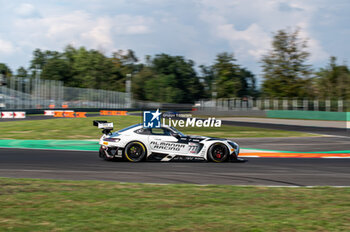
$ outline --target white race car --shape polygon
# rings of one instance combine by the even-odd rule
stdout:
[[[243,161],[238,158],[239,152],[239,145],[232,141],[225,139],[196,136],[188,136],[183,134],[175,128],[167,126],[162,126],[159,128],[144,128],[142,124],[136,124],[115,132],[111,132],[113,129],[113,124],[106,121],[94,121],[93,125],[103,129],[103,133],[99,143],[101,146],[99,152],[99,156],[105,160],[124,159],[133,162],[137,162],[145,160],[164,161],[212,161],[216,162],[233,161]]]

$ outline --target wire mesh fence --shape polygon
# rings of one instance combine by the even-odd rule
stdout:
[[[52,80],[44,80],[37,78],[19,78],[13,77],[7,79],[7,85],[0,86],[0,109],[4,110],[13,109],[27,109],[70,108],[140,108],[138,109],[147,108],[191,108],[192,104],[167,104],[156,102],[150,102],[133,100],[130,93],[94,89],[67,87],[63,86],[63,82]],[[248,97],[242,98],[230,98],[198,101],[195,105],[198,109],[233,110],[286,110],[325,111],[350,112],[350,100],[338,99],[303,99],[297,98],[291,99],[283,98],[259,98],[255,99]]]
[[[255,99],[246,97],[244,98],[228,98],[224,99],[204,100],[199,101],[195,104],[197,108],[202,110],[207,109],[214,109],[226,111],[235,110],[292,110],[315,111],[327,111],[346,112],[350,112],[350,100],[338,99],[304,99],[296,98],[292,99],[282,98],[259,98]]]
[[[0,86],[0,109],[33,109],[56,108],[130,108],[132,103],[129,94],[121,92],[93,89],[78,88],[68,87],[64,87],[62,82],[59,81],[23,78],[17,78],[13,77],[8,80],[6,85]]]

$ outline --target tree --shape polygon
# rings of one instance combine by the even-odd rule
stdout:
[[[168,102],[181,103],[191,103],[201,98],[204,92],[204,88],[200,82],[196,72],[194,69],[194,62],[191,60],[187,60],[181,56],[172,56],[165,54],[159,54],[154,57],[152,61],[152,67],[153,71],[157,73],[157,77],[161,84],[164,90],[163,99]],[[155,91],[159,91],[159,89],[155,89]]]
[[[239,75],[239,66],[234,63],[236,60],[233,55],[225,52],[217,55],[215,65],[214,63],[213,68],[216,78],[216,89],[218,98],[222,98],[237,97],[239,91],[243,88]]]
[[[255,76],[251,72],[235,63],[236,59],[234,58],[234,54],[225,52],[217,55],[215,62],[212,66],[206,67],[201,65],[201,68],[205,85],[209,91],[217,91],[217,98],[227,98],[249,96],[256,96]],[[214,88],[215,83],[215,90]]]
[[[6,85],[7,81],[6,79],[7,77],[11,77],[12,76],[12,72],[10,68],[5,64],[4,63],[0,63],[0,85]]]
[[[135,52],[132,50],[128,49],[127,51],[122,50],[118,50],[118,51],[113,53],[111,60],[114,65],[113,72],[113,81],[116,85],[118,88],[115,90],[124,91],[125,91],[125,87],[126,79],[129,74],[133,75],[137,73],[141,70],[143,66],[142,64],[138,64],[138,59],[136,56]]]
[[[55,80],[62,81],[67,84],[70,82],[71,76],[71,71],[70,66],[67,60],[60,58],[53,58],[49,60],[48,60],[46,64],[44,66],[41,74],[41,78],[44,79]]]
[[[311,73],[310,65],[306,64],[309,54],[306,50],[307,46],[307,41],[299,38],[299,28],[294,31],[280,30],[273,36],[272,48],[262,59],[263,76],[264,80],[262,86],[263,93],[267,96],[274,97],[303,97],[307,96],[309,92],[307,88],[309,85],[310,81],[309,77]]]
[[[41,70],[40,74],[42,79],[56,80],[63,81],[65,86],[73,87],[103,89],[117,91],[125,91],[125,84],[128,74],[132,74],[132,94],[135,99],[161,102],[178,103],[192,103],[196,100],[203,98],[209,97],[212,89],[213,83],[216,83],[220,94],[219,97],[253,96],[255,92],[255,78],[252,73],[236,64],[233,54],[223,53],[218,55],[215,63],[211,66],[201,66],[203,76],[201,78],[197,75],[194,62],[182,56],[173,56],[166,54],[158,54],[154,56],[146,56],[144,64],[140,63],[133,50],[119,50],[108,57],[101,52],[96,50],[89,50],[84,47],[76,48],[70,45],[68,45],[63,52],[36,49],[33,53],[30,68],[35,76],[37,70]]]
[[[240,68],[239,75],[242,88],[238,91],[238,96],[240,97],[247,96],[256,97],[260,94],[259,93],[256,88],[256,79],[253,73],[245,68]]]
[[[192,103],[204,96],[204,87],[200,82],[196,72],[194,69],[194,62],[191,60],[187,60],[181,56],[173,56],[166,54],[159,54],[154,57],[146,56],[146,64],[142,65],[140,70],[133,78],[133,85],[132,89],[134,98],[141,100],[145,100],[172,103]]]
[[[22,66],[18,68],[16,74],[17,72],[16,77],[26,78],[28,75],[28,74],[27,70]]]
[[[147,81],[153,79],[156,74],[150,67],[150,66],[145,65],[141,70],[132,77],[132,88],[133,98],[136,99],[143,100],[156,99],[156,96],[153,96],[153,92],[157,92],[150,89],[148,92],[148,94],[146,94],[146,90],[145,86]]]
[[[206,93],[206,97],[212,97],[213,87],[215,80],[215,76],[214,71],[212,67],[213,66],[209,66],[201,65],[199,67],[202,75],[201,76],[200,78],[203,83]]]
[[[10,68],[5,64],[4,63],[0,63],[0,74],[4,75],[6,77],[10,77],[12,76],[12,72]]]
[[[56,51],[49,51],[51,50],[42,51],[39,49],[35,49],[33,52],[33,57],[31,61],[30,60],[30,65],[29,69],[33,70],[32,71],[32,76],[35,77],[37,76],[37,72],[41,72],[44,68],[48,61],[52,59],[57,58],[60,56],[60,53]]]
[[[316,77],[315,81],[316,85],[316,93],[318,97],[327,98],[335,98],[340,99],[338,98],[349,99],[350,97],[350,72],[349,68],[345,65],[336,65],[336,57],[330,57],[330,62],[326,68],[322,68],[316,73]]]

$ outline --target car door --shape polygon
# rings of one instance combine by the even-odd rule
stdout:
[[[179,153],[186,154],[188,151],[188,145],[184,143],[178,143],[178,139],[171,135],[171,131],[169,129],[165,128],[151,128],[151,133],[149,136],[149,144],[152,152],[164,153],[169,154],[181,154]]]

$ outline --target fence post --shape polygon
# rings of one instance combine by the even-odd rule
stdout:
[[[318,99],[314,99],[313,110],[315,111],[319,111],[319,100]]]
[[[17,95],[16,93],[17,97],[17,101],[16,99],[17,105],[17,109],[21,108],[22,102],[20,98],[20,90],[21,88],[19,78],[16,78],[17,82]]]
[[[13,90],[12,92],[13,88],[13,77],[11,77],[9,83],[10,84],[9,89],[11,90],[10,95],[11,96],[10,101],[10,108],[13,109],[14,107],[14,101]]]
[[[343,112],[343,99],[339,99],[338,102],[338,112]]]
[[[288,110],[288,100],[284,98],[282,103],[283,105],[283,110]]]
[[[249,109],[253,108],[253,101],[252,97],[249,97],[248,99],[247,106]]]
[[[331,106],[331,102],[328,98],[325,102],[326,111],[330,111]]]
[[[279,104],[278,100],[279,99],[273,99],[273,108],[274,110],[278,110],[279,105],[278,102]]]
[[[259,98],[257,99],[256,100],[256,105],[258,109],[258,110],[262,110],[261,103],[261,99]]]
[[[245,110],[245,112],[248,108],[248,100],[246,97],[242,99],[241,98],[243,110]]]
[[[293,100],[292,106],[293,104],[293,110],[297,110],[298,108],[298,101],[295,97]]]
[[[269,110],[270,108],[270,100],[268,97],[266,100],[265,98],[264,107],[264,108]]]
[[[303,109],[304,111],[308,111],[308,99],[303,99]]]

